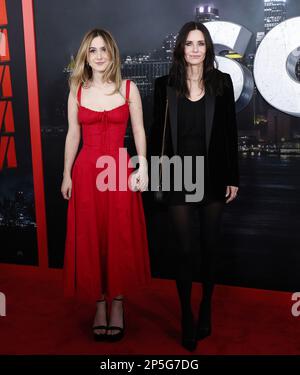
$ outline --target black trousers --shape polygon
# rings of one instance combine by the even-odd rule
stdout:
[[[218,200],[205,200],[196,205],[189,204],[181,205],[172,205],[168,207],[168,215],[173,228],[177,246],[176,253],[176,263],[177,267],[176,274],[176,283],[183,316],[191,314],[191,301],[193,258],[192,256],[193,250],[193,228],[195,215],[199,215],[200,227],[200,234],[201,242],[195,250],[201,252],[200,256],[203,272],[203,297],[202,302],[206,302],[210,305],[214,287],[216,261],[218,250],[218,245],[221,228],[222,215],[224,207],[224,201]]]

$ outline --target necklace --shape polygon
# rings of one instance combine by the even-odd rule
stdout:
[[[193,100],[199,99],[197,98],[204,96],[202,95],[204,92],[204,87],[202,87],[200,92],[199,93],[195,95],[194,93],[193,97],[193,99],[190,95],[188,99]]]
[[[201,79],[195,79],[187,78],[188,81],[196,82],[200,82],[204,79],[201,77]]]
[[[193,80],[187,79],[189,82],[188,87],[190,92],[192,83],[190,81],[196,82],[200,85],[197,87],[201,90],[199,94],[197,95],[199,96],[203,93],[204,89],[204,84],[202,82],[203,78],[202,80],[202,77],[200,81],[196,80]]]
[[[195,79],[193,79],[193,78],[188,76],[187,79],[188,81],[197,82],[201,82],[203,79],[203,71],[200,77],[200,74],[199,77]]]

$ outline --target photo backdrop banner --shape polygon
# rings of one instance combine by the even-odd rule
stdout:
[[[230,74],[234,84],[238,124],[241,183],[238,199],[225,208],[223,231],[217,273],[218,281],[225,284],[279,290],[298,290],[300,286],[299,274],[300,254],[299,249],[300,159],[300,3],[296,0],[255,0],[251,1],[215,0],[212,5],[205,2],[173,0],[154,1],[116,0],[96,2],[92,0],[86,0],[84,4],[78,0],[34,1],[34,11],[40,104],[41,130],[47,225],[49,267],[61,268],[63,264],[67,202],[61,197],[60,188],[62,179],[65,139],[68,126],[67,117],[68,78],[82,37],[89,30],[96,27],[107,29],[114,35],[121,52],[123,77],[133,80],[138,86],[143,100],[144,122],[147,135],[151,129],[152,113],[153,81],[158,77],[168,73],[177,33],[185,22],[195,20],[205,23],[213,37],[219,69]],[[166,209],[152,206],[148,193],[143,193],[147,221],[153,277],[174,278],[174,253],[175,243],[166,243],[167,232],[172,230],[167,220]],[[14,100],[25,105],[23,85],[24,78],[21,66],[16,73],[22,77],[16,84],[19,96],[14,93]],[[124,142],[131,154],[135,153],[130,123]],[[197,254],[199,223],[195,217],[195,265],[199,260]],[[14,111],[24,121],[26,110],[19,106]],[[13,1],[15,10],[19,8],[20,1]],[[201,280],[201,276],[195,273],[195,280]],[[19,39],[18,34],[14,40],[14,46]],[[28,136],[22,146],[28,141]]]
[[[38,265],[37,230],[35,207],[30,130],[28,112],[28,105],[23,26],[21,1],[17,0],[0,0],[0,242],[0,262],[27,265]]]

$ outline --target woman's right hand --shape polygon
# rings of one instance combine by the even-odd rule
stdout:
[[[69,200],[71,198],[72,186],[72,180],[70,176],[64,176],[63,181],[62,180],[61,192],[63,196],[63,198]]]

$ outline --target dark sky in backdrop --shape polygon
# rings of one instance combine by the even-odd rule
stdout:
[[[111,0],[107,1],[95,0],[52,0],[48,1],[37,1],[35,6],[38,11],[35,16],[39,18],[39,23],[42,27],[41,32],[48,34],[46,47],[53,51],[58,43],[68,49],[70,54],[77,50],[84,34],[90,29],[96,27],[105,28],[111,31],[116,39],[122,53],[135,53],[141,51],[148,51],[158,47],[165,35],[171,32],[177,32],[184,23],[194,19],[196,7],[205,4],[211,4],[218,8],[221,21],[230,21],[241,24],[253,32],[264,31],[263,18],[264,0],[221,0],[205,1],[183,0]],[[287,0],[288,6],[288,18],[300,16],[300,0]]]

